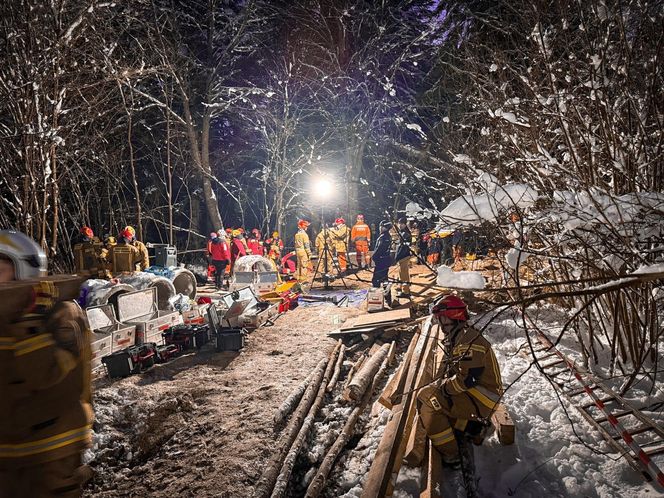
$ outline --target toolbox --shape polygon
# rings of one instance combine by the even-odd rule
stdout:
[[[199,349],[205,344],[209,342],[209,329],[208,325],[177,325],[163,332],[164,342],[167,345],[174,345],[181,351],[189,350],[194,348]]]
[[[142,290],[126,293],[119,296],[117,304],[118,312],[118,320],[125,325],[134,325],[136,329],[136,344],[142,344],[150,342],[157,344],[163,344],[162,332],[175,325],[182,324],[182,315],[177,311],[159,311],[157,303],[157,288],[148,288]]]
[[[103,357],[101,360],[106,367],[109,377],[113,378],[120,377],[125,377],[131,374],[140,372],[153,366],[155,362],[155,353],[152,345],[141,345],[139,346],[132,346]]]
[[[207,308],[210,304],[204,304],[202,305],[196,305],[192,307],[192,309],[181,312],[184,324],[202,324],[206,323],[207,313]]]
[[[279,303],[272,303],[261,301],[251,308],[244,311],[239,317],[239,325],[248,328],[257,328],[269,321],[272,318],[279,314]]]
[[[94,335],[99,334],[103,334],[110,337],[110,350],[106,352],[101,356],[121,350],[135,344],[136,325],[127,325],[119,323],[116,318],[113,306],[109,304],[102,305],[90,307],[86,309],[86,313],[90,327]]]
[[[208,308],[208,320],[211,334],[214,338],[216,351],[220,352],[229,351],[239,351],[244,347],[245,343],[246,329],[237,327],[227,326],[222,325],[222,320],[228,323],[235,318],[245,309],[247,301],[236,301],[222,318],[215,305]],[[229,319],[225,319],[228,315]]]
[[[159,345],[154,345],[152,342],[152,346],[155,353],[155,361],[158,363],[164,363],[168,361],[179,354],[180,350],[177,345],[173,344]]]

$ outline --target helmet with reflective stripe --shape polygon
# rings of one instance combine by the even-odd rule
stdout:
[[[469,317],[466,303],[459,297],[449,294],[439,298],[433,302],[430,309],[432,314],[437,317],[444,316],[452,320],[463,321],[467,321]]]
[[[344,218],[340,218],[342,217],[335,219],[335,224],[345,224],[345,222]]]
[[[0,230],[0,253],[10,260],[14,266],[14,275],[16,280],[23,280],[35,278],[46,275],[47,265],[47,258],[41,247],[32,239],[23,233],[11,230]]]
[[[297,224],[299,228],[304,229],[308,228],[308,227],[310,224],[310,222],[306,220],[300,219],[299,221],[298,219],[298,224]]]

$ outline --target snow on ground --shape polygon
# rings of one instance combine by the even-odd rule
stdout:
[[[656,492],[617,454],[602,455],[585,446],[575,437],[575,431],[583,442],[597,451],[606,452],[611,449],[572,406],[565,403],[566,414],[553,389],[544,376],[533,367],[516,380],[528,367],[530,360],[526,355],[516,352],[526,343],[523,333],[512,316],[493,321],[484,334],[492,343],[501,367],[504,387],[517,380],[507,391],[504,401],[516,425],[517,431],[516,443],[512,446],[501,446],[494,435],[477,450],[481,496],[494,497],[505,496],[530,497],[543,496],[578,497],[632,497],[657,496]],[[560,330],[560,323],[555,322],[555,313],[548,313],[543,316],[545,328],[551,338]],[[566,354],[573,353],[571,340],[561,342],[560,349]],[[567,419],[568,414],[574,425],[574,430]],[[589,397],[582,402],[590,402]]]
[[[610,497],[633,498],[659,495],[616,453],[599,454],[611,450],[607,444],[574,408],[566,403],[562,406],[549,382],[533,367],[525,373],[530,363],[524,334],[515,316],[503,316],[492,321],[484,333],[493,346],[500,364],[505,388],[514,382],[505,395],[504,401],[516,425],[516,443],[510,446],[501,446],[494,434],[475,450],[481,496],[492,498],[511,496],[520,497]],[[389,414],[387,410],[374,408],[374,414],[368,422],[366,431],[354,450],[343,454],[332,475],[337,484],[334,490],[337,494],[325,494],[345,498],[360,497],[362,485]],[[402,466],[394,496],[402,498],[419,496],[419,470]],[[565,315],[554,307],[544,307],[537,320],[552,339],[560,333]],[[648,385],[643,385],[644,391],[633,390],[631,399],[638,407],[657,399],[664,400],[664,388],[647,395]],[[460,474],[447,471],[445,490],[450,496],[465,497]],[[567,355],[574,355],[575,341],[570,337],[564,337],[558,347]],[[479,326],[486,324],[492,317],[475,315]],[[658,414],[645,412],[656,419]],[[568,420],[568,414],[573,423],[574,430]]]
[[[485,278],[480,272],[472,271],[454,271],[449,267],[442,265],[438,267],[437,274],[437,285],[444,287],[451,288],[476,289],[484,289],[486,284]]]

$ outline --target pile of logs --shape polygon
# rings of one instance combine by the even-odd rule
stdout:
[[[291,393],[278,409],[274,416],[275,428],[283,428],[276,448],[254,492],[254,498],[283,497],[286,493],[296,459],[303,447],[307,436],[313,427],[315,419],[325,400],[326,394],[333,393],[340,380],[344,357],[349,351],[340,339],[328,357],[322,360],[300,386]],[[314,477],[310,482],[306,493],[307,497],[318,497],[323,490],[328,476],[339,455],[346,446],[353,435],[357,421],[366,410],[378,386],[394,362],[396,350],[396,341],[382,344],[376,344],[353,365],[346,377],[340,395],[344,403],[352,405],[353,409],[347,419],[342,430],[326,454]]]

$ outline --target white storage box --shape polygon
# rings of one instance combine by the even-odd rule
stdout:
[[[115,317],[115,312],[112,304],[103,305],[90,307],[86,309],[88,320],[93,333],[98,333],[110,335],[111,341],[109,354],[134,345],[135,341],[136,328],[135,325],[130,325],[120,324]]]
[[[274,316],[278,315],[279,303],[273,303],[264,309],[260,309],[256,306],[248,309],[239,316],[239,325],[246,328],[258,328]]]
[[[112,339],[111,334],[97,333],[93,332],[91,340],[91,368],[94,372],[103,366],[101,358],[111,353],[111,343]]]
[[[385,307],[385,303],[384,290],[381,288],[370,288],[367,294],[367,312],[377,312],[384,311]]]
[[[136,325],[136,344],[155,343],[159,345],[163,344],[162,332],[171,327],[183,323],[182,315],[176,311],[159,311],[157,304],[157,292],[155,288],[148,288],[143,290],[123,294],[118,297],[118,319],[123,325]]]

